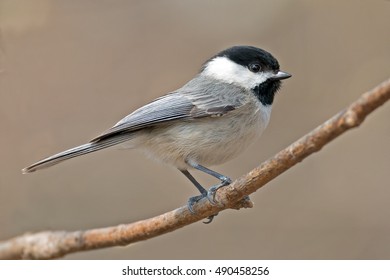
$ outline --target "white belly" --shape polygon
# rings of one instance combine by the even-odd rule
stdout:
[[[262,133],[268,124],[271,110],[271,106],[260,108],[242,108],[231,112],[221,117],[199,119],[185,122],[180,121],[148,130],[144,130],[138,139],[136,146],[142,149],[151,157],[168,164],[175,166],[180,169],[188,169],[187,161],[192,161],[205,166],[217,165],[230,160],[236,156],[246,148]]]

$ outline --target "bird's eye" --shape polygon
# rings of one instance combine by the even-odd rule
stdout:
[[[261,66],[258,64],[250,64],[248,67],[250,71],[256,73],[260,71],[261,70]]]

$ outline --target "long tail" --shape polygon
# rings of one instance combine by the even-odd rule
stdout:
[[[59,153],[44,159],[33,164],[27,167],[22,169],[23,174],[29,173],[55,165],[63,161],[86,154],[100,150],[129,140],[132,138],[128,133],[123,135],[116,135],[115,137],[109,138],[94,142],[90,142],[68,150]]]

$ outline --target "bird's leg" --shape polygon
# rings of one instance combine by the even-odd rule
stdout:
[[[218,179],[222,182],[221,183],[213,186],[207,191],[207,197],[211,204],[215,205],[216,203],[215,198],[215,194],[218,189],[225,186],[229,185],[232,181],[231,179],[221,174],[216,172],[196,163],[192,162],[189,161],[188,164],[194,168]]]
[[[199,182],[197,182],[195,178],[190,174],[188,170],[180,170],[195,186],[199,191],[200,191],[201,195],[190,197],[188,201],[188,207],[189,211],[193,214],[195,214],[195,212],[192,207],[194,204],[204,197],[208,196],[207,195],[207,190],[201,186]]]
[[[201,195],[190,197],[187,204],[188,206],[189,211],[193,214],[195,214],[195,212],[193,209],[193,205],[203,198],[206,197],[208,197],[208,191],[200,185],[200,183],[196,181],[196,179],[190,174],[188,170],[180,170],[195,186],[199,191],[200,191]],[[211,223],[214,217],[218,215],[218,212],[217,214],[209,216],[207,222],[203,222],[206,224],[207,224]]]

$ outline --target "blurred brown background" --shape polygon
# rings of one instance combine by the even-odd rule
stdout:
[[[236,160],[214,169],[235,178],[245,173],[342,109],[372,87],[390,76],[390,2],[382,0],[362,1],[247,1],[181,1],[120,1],[0,0],[0,128],[0,241],[30,231],[87,229],[133,222],[165,212],[185,204],[188,197],[197,194],[190,182],[177,170],[152,161],[135,151],[103,151],[80,158],[31,175],[22,175],[20,169],[46,156],[83,143],[100,133],[136,108],[157,97],[181,86],[195,75],[203,62],[217,52],[232,45],[247,44],[265,48],[277,57],[283,70],[293,74],[277,96],[270,124],[260,141],[253,145]],[[254,209],[222,212],[210,226],[200,222],[166,235],[133,245],[68,255],[68,259],[216,259],[390,259],[390,148],[390,103],[375,112],[358,128],[337,139],[321,151],[288,171],[251,196],[255,204]],[[203,185],[211,185],[216,181],[196,173]]]

